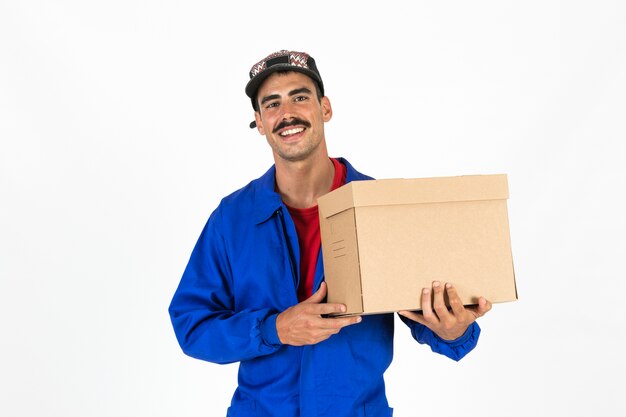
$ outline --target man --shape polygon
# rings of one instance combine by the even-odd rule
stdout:
[[[234,394],[227,416],[334,416],[392,416],[385,394],[383,374],[391,362],[394,324],[393,313],[358,317],[326,318],[328,313],[345,311],[343,305],[326,303],[316,199],[347,182],[371,178],[358,172],[344,159],[328,158],[323,125],[332,118],[332,108],[314,59],[305,53],[283,50],[268,56],[253,66],[245,91],[252,101],[255,121],[251,123],[266,139],[272,150],[275,163],[264,175],[224,199],[210,217],[194,249],[169,310],[178,340],[185,353],[193,357],[217,363],[239,362],[239,385]],[[480,331],[474,320],[492,307],[482,296],[477,306],[465,309],[452,285],[436,282],[421,293],[423,313],[403,311],[400,315],[418,342],[429,344],[432,350],[458,360],[475,347]],[[443,300],[446,292],[452,306],[449,311]]]

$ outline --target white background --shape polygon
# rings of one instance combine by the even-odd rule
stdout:
[[[359,170],[379,178],[508,173],[510,189],[509,211],[519,302],[498,305],[480,321],[483,331],[478,348],[459,364],[431,353],[427,347],[414,343],[401,324],[398,328],[394,363],[386,375],[389,399],[396,416],[476,416],[625,415],[624,378],[626,211],[626,7],[623,1],[535,1],[297,2],[121,1],[0,1],[0,414],[4,416],[224,416],[236,383],[236,365],[220,366],[188,358],[178,349],[166,309],[202,227],[220,198],[262,174],[272,163],[270,148],[256,131],[247,128],[253,113],[243,90],[250,66],[268,53],[284,48],[308,51],[317,59],[335,115],[326,128],[330,154],[347,157]]]

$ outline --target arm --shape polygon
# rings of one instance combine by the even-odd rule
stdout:
[[[190,259],[169,307],[169,312],[176,336],[181,347],[186,354],[192,357],[217,363],[229,363],[248,359],[273,353],[281,346],[276,331],[275,321],[279,312],[269,307],[264,309],[236,311],[232,291],[233,278],[223,239],[218,226],[217,215],[214,211],[207,223],[191,255]]]
[[[343,327],[360,322],[360,317],[324,318],[326,314],[345,311],[345,305],[322,303],[326,296],[326,284],[322,283],[320,289],[308,299],[281,312],[274,307],[237,310],[233,295],[233,276],[215,212],[209,220],[198,241],[169,308],[170,315],[179,344],[186,354],[195,358],[218,363],[231,363],[274,353],[284,344],[298,346],[318,343],[339,332]]]
[[[481,296],[478,305],[473,307],[464,307],[453,285],[447,282],[445,289],[449,299],[451,310],[446,307],[444,300],[444,290],[439,282],[433,282],[433,297],[431,302],[431,291],[428,287],[423,289],[421,302],[422,308],[422,314],[408,311],[400,311],[399,313],[403,321],[411,328],[413,337],[419,342],[429,344],[432,350],[458,361],[476,346],[480,332],[480,328],[475,320],[488,312],[491,308],[491,303]]]

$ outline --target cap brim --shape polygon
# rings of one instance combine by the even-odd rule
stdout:
[[[268,76],[277,71],[293,71],[302,73],[308,76],[321,86],[322,82],[321,78],[316,73],[309,69],[288,64],[276,64],[264,70],[249,81],[245,88],[245,92],[248,97],[254,100],[258,89]]]

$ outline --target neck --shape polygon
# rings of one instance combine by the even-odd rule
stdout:
[[[317,198],[329,192],[331,188],[334,177],[334,166],[332,162],[329,158],[327,152],[320,152],[318,156],[301,161],[286,161],[275,157],[276,173],[276,185],[283,202],[291,207],[298,208],[307,208],[317,205]]]

